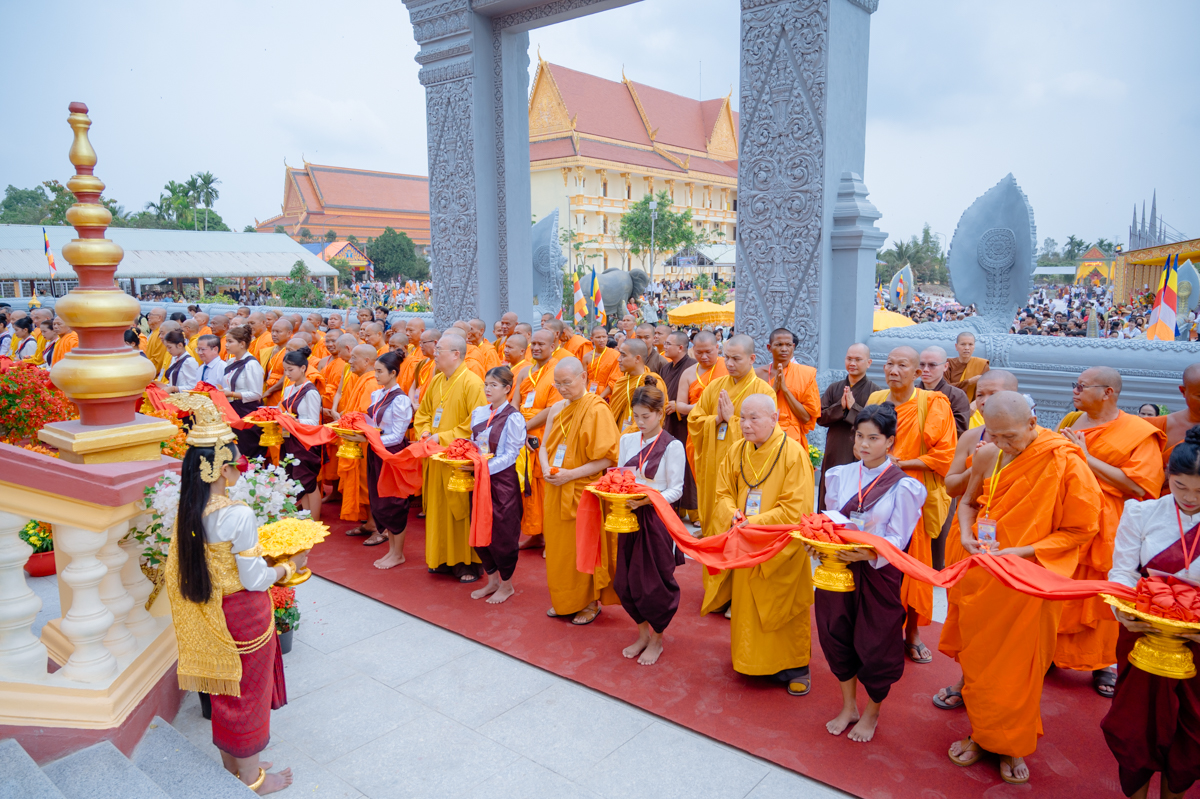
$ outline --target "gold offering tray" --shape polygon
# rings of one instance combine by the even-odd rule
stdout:
[[[855,587],[853,576],[849,569],[850,564],[835,558],[837,552],[860,549],[874,551],[874,546],[858,544],[838,544],[813,540],[801,535],[798,530],[793,530],[789,534],[821,553],[820,564],[813,574],[813,584],[815,588],[835,592],[852,592]]]
[[[1099,594],[1103,601],[1123,612],[1151,624],[1156,630],[1144,634],[1136,641],[1129,657],[1130,663],[1148,673],[1167,678],[1185,680],[1196,676],[1197,671],[1193,656],[1183,635],[1200,632],[1200,622],[1185,622],[1166,619],[1137,609],[1132,603],[1108,594]]]
[[[339,435],[340,439],[339,447],[336,454],[338,458],[355,459],[365,459],[365,446],[363,442],[351,441],[347,440],[346,436],[359,434],[359,431],[341,427],[332,422],[325,425],[329,429]]]
[[[432,460],[454,467],[447,483],[447,490],[458,493],[468,493],[473,491],[475,487],[475,480],[474,475],[465,472],[458,468],[473,463],[468,459],[455,459],[447,458],[442,452],[432,455]],[[490,460],[494,455],[489,453],[485,456],[485,460]]]
[[[646,493],[614,493],[601,491],[589,485],[586,489],[609,503],[610,509],[604,520],[604,529],[609,532],[622,533],[636,532],[639,528],[637,520],[628,504],[628,500],[646,498]]]

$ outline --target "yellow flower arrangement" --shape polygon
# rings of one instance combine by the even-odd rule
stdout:
[[[258,528],[259,542],[265,556],[272,558],[279,558],[295,554],[310,549],[316,544],[321,542],[329,535],[329,527],[323,523],[308,519],[285,518]]]

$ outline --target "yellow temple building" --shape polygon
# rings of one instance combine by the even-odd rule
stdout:
[[[1180,265],[1190,260],[1194,265],[1200,265],[1200,238],[1166,243],[1118,254],[1114,268],[1114,298],[1119,302],[1128,302],[1133,298],[1156,290],[1168,256],[1178,256]]]
[[[619,83],[540,60],[529,101],[532,214],[539,220],[559,208],[560,229],[569,227],[589,269],[648,267],[648,256],[632,257],[618,235],[621,218],[630,205],[647,195],[667,191],[673,200],[671,211],[691,210],[697,230],[704,230],[713,242],[732,245],[736,236],[738,133],[738,113],[731,108],[731,97],[699,101],[622,78]],[[670,253],[657,253],[655,275],[673,277],[695,269],[663,265]]]
[[[1115,257],[1106,253],[1093,245],[1089,250],[1082,255],[1076,269],[1075,284],[1080,285],[1088,284],[1097,285],[1106,284],[1112,279],[1112,269],[1115,261]]]

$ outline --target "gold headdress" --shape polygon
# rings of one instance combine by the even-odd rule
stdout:
[[[214,447],[214,455],[212,463],[201,457],[201,478],[208,483],[213,483],[218,479],[222,468],[233,460],[232,452],[225,444],[236,440],[236,436],[221,413],[215,406],[211,398],[205,394],[176,393],[166,397],[165,401],[183,410],[191,411],[192,417],[191,426],[185,442],[191,447]]]

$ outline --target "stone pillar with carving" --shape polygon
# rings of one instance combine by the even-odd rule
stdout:
[[[872,333],[874,287],[877,252],[886,240],[887,234],[879,230],[874,223],[882,215],[868,199],[868,192],[859,174],[843,171],[833,210],[833,225],[830,233],[832,256],[831,261],[832,273],[837,276],[839,290],[830,292],[829,303],[831,311],[826,320],[827,347],[830,355],[824,368],[840,369],[837,359],[851,344],[864,342]]]

